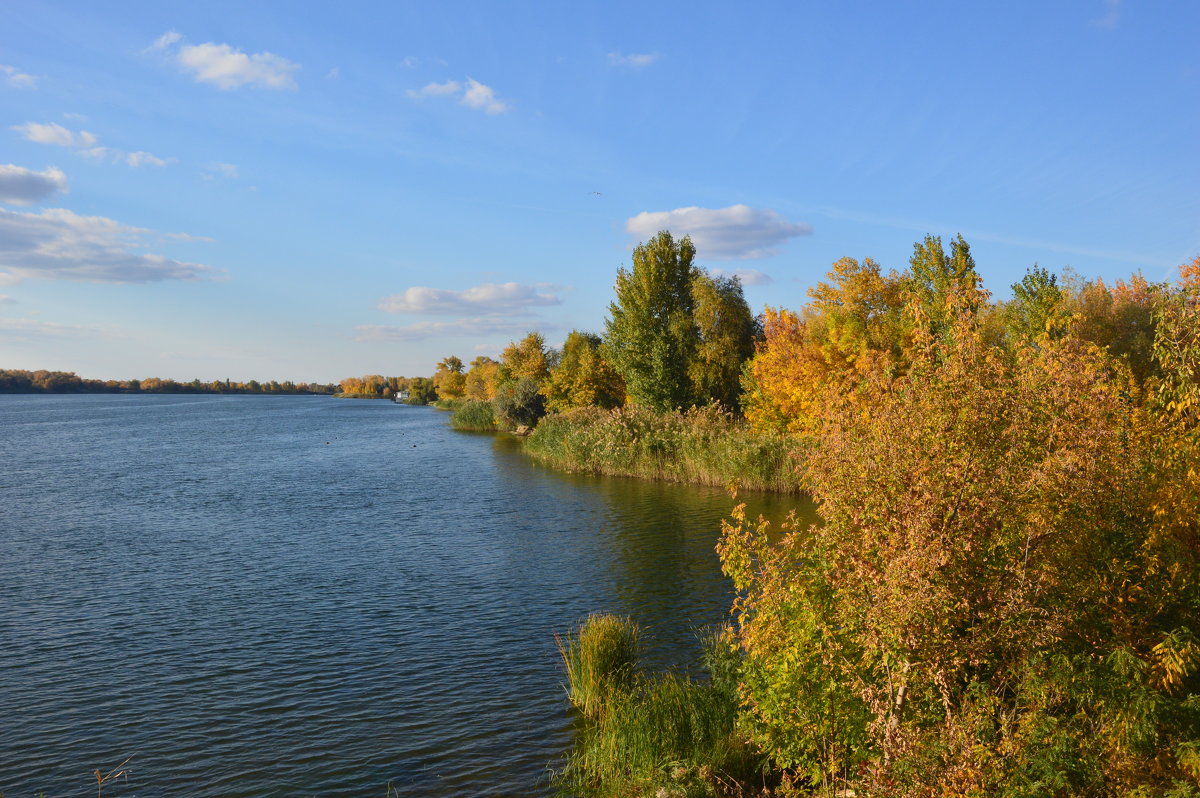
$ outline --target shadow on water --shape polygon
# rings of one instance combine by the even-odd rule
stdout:
[[[613,612],[633,617],[642,628],[647,641],[647,663],[651,668],[688,667],[694,665],[700,650],[697,640],[706,629],[726,622],[733,598],[732,586],[721,572],[716,549],[722,522],[735,504],[745,502],[749,517],[764,516],[776,531],[791,511],[803,525],[818,521],[815,505],[807,495],[786,495],[761,492],[743,492],[735,499],[721,488],[643,480],[635,478],[571,474],[537,463],[522,452],[520,439],[498,434],[493,445],[497,458],[507,463],[509,472],[528,486],[532,474],[573,496],[588,495],[603,509],[593,517],[597,561],[603,563],[608,591],[590,611]]]

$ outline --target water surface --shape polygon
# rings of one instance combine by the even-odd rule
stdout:
[[[452,432],[434,409],[323,397],[95,396],[0,396],[0,641],[5,656],[0,687],[0,789],[6,796],[82,796],[95,789],[92,769],[112,767],[131,755],[131,779],[103,792],[113,796],[382,796],[389,782],[402,796],[545,795],[545,772],[570,744],[571,729],[553,637],[593,610],[633,615],[649,633],[654,666],[684,665],[695,656],[695,628],[725,619],[731,596],[713,551],[720,519],[731,503],[723,491],[561,474],[530,463],[512,438]],[[778,515],[794,501],[760,497],[751,503]]]

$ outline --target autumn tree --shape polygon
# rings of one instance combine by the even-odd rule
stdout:
[[[463,362],[457,356],[449,356],[438,362],[435,373],[432,378],[439,397],[449,399],[460,398],[465,395],[466,379]]]
[[[763,334],[752,360],[747,363],[743,379],[743,404],[748,421],[756,428],[795,432],[810,431],[816,420],[816,401],[830,381],[846,389],[872,373],[902,373],[907,357],[905,352],[913,322],[905,313],[908,278],[893,271],[885,274],[875,260],[844,258],[834,263],[826,278],[808,291],[811,300],[799,314],[783,309],[767,309],[764,314]]]
[[[564,342],[558,362],[542,390],[547,399],[546,408],[547,412],[561,412],[575,408],[593,406],[611,408],[622,404],[624,397],[624,386],[620,377],[607,362],[601,353],[601,340],[599,336],[581,331],[572,331]]]
[[[466,374],[464,388],[466,397],[478,401],[490,401],[495,397],[500,379],[500,363],[488,356],[480,355],[471,361],[469,370]]]
[[[1153,351],[1159,313],[1169,293],[1167,284],[1150,282],[1141,273],[1136,273],[1127,280],[1117,280],[1110,288],[1103,280],[1085,281],[1075,280],[1070,284],[1065,301],[1066,310],[1073,316],[1072,332],[1077,336],[1101,346],[1129,367],[1140,385],[1159,372]]]
[[[539,385],[549,377],[550,369],[550,354],[546,346],[544,337],[539,332],[530,332],[518,342],[512,342],[502,351],[499,372],[499,379],[501,383],[516,381],[525,378],[533,380]]]

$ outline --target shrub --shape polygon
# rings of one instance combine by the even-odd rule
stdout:
[[[498,421],[503,427],[514,428],[522,426],[533,427],[545,413],[545,396],[540,393],[539,385],[536,380],[526,377],[501,387],[493,401],[493,408]]]

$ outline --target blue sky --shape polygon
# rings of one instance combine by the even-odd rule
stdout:
[[[750,305],[800,307],[807,291],[840,256],[869,257],[899,270],[924,234],[967,237],[987,285],[1000,299],[1032,264],[1112,280],[1139,270],[1158,281],[1200,253],[1200,4],[1087,0],[1057,2],[603,3],[24,2],[0,4],[0,367],[65,369],[86,376],[330,380],[366,373],[426,375],[443,356],[495,355],[509,341],[534,328],[556,343],[572,328],[602,331],[617,267],[629,264],[631,246],[664,227],[692,235],[705,268],[743,274]]]

